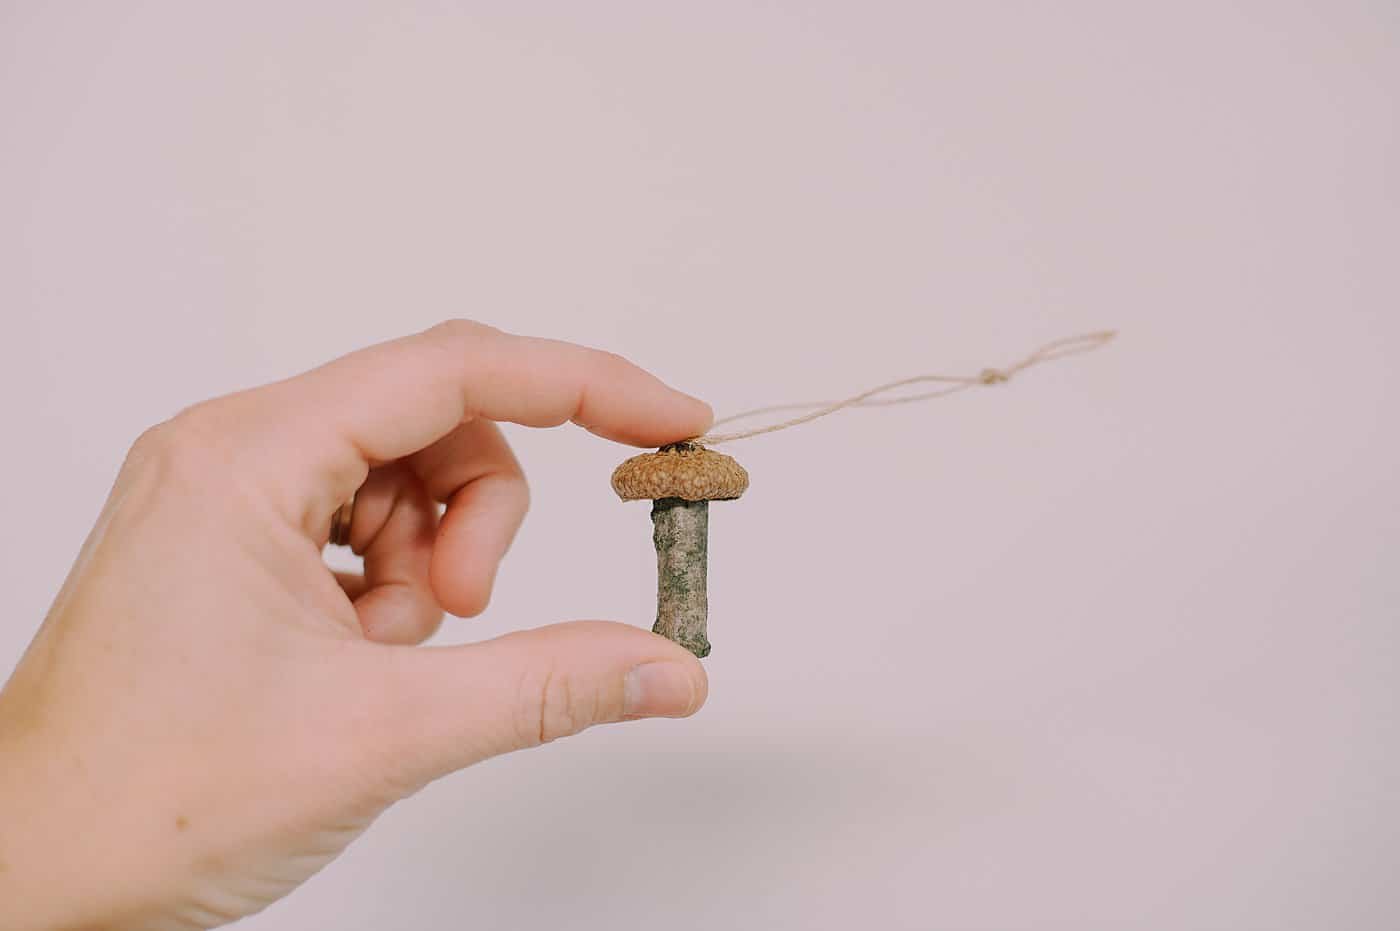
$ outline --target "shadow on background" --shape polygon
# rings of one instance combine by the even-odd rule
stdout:
[[[916,863],[920,852],[1009,804],[1018,767],[992,760],[984,749],[900,737],[844,734],[729,738],[681,743],[657,723],[602,729],[537,751],[500,758],[445,780],[391,811],[346,856],[363,862],[333,866],[315,884],[394,870],[395,886],[372,891],[347,887],[339,927],[383,927],[411,903],[415,915],[454,927],[466,919],[492,926],[638,927],[654,921],[668,927],[699,927],[733,918],[734,904],[767,903],[780,913],[784,899],[836,897],[854,883],[867,892],[891,863]],[[419,864],[411,884],[402,881],[405,858]]]

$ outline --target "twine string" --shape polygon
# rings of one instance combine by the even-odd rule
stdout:
[[[848,408],[886,406],[909,403],[949,396],[972,388],[1002,384],[1033,366],[1101,348],[1116,337],[1116,331],[1104,330],[1068,337],[1045,344],[1026,357],[1005,368],[987,368],[975,375],[964,376],[931,374],[915,376],[886,383],[845,399],[836,401],[800,402],[766,406],[731,415],[714,422],[713,427],[765,414],[802,410],[808,413],[773,424],[742,431],[722,433],[709,432],[687,442],[707,446],[779,431],[810,422]],[[947,386],[933,390],[891,398],[878,397],[896,389],[926,383],[939,383]]]

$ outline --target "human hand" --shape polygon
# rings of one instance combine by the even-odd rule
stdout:
[[[435,631],[444,612],[474,616],[487,605],[496,568],[527,509],[527,485],[495,421],[545,427],[572,421],[613,440],[650,447],[704,432],[711,420],[709,408],[614,355],[456,320],[420,334],[357,352],[296,378],[196,405],[143,435],[132,448],[102,513],[42,627],[0,696],[0,929],[89,928],[190,929],[224,924],[279,899],[335,857],[386,807],[445,774],[492,756],[626,718],[689,715],[705,701],[703,668],[686,650],[644,629],[605,621],[559,624],[459,647],[414,647]],[[321,559],[333,512],[357,491],[351,546],[364,556],[364,577],[335,576]]]

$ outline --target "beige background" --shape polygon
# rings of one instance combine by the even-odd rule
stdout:
[[[192,400],[295,372],[348,349],[459,315],[617,350],[726,410],[846,392],[895,376],[1004,363],[1049,338],[1106,325],[1124,331],[1113,350],[1032,372],[1013,385],[918,407],[858,412],[731,447],[754,476],[747,498],[713,508],[711,703],[696,719],[610,728],[458,774],[396,809],[306,889],[244,925],[259,931],[308,928],[1383,928],[1397,915],[1400,654],[1400,373],[1400,13],[1392,2],[1211,2],[1176,3],[0,3],[0,301],[6,485],[0,673],[15,662],[75,553],[131,437]],[[654,579],[646,507],[614,501],[606,478],[627,451],[576,430],[512,430],[536,497],[486,618],[447,623],[442,643],[578,616],[650,622]]]

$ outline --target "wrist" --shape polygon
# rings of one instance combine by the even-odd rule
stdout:
[[[141,883],[137,874],[146,853],[141,856],[114,851],[107,815],[95,794],[85,790],[83,764],[77,756],[63,753],[57,742],[36,733],[18,739],[7,734],[0,702],[0,931],[122,927],[140,911]]]

